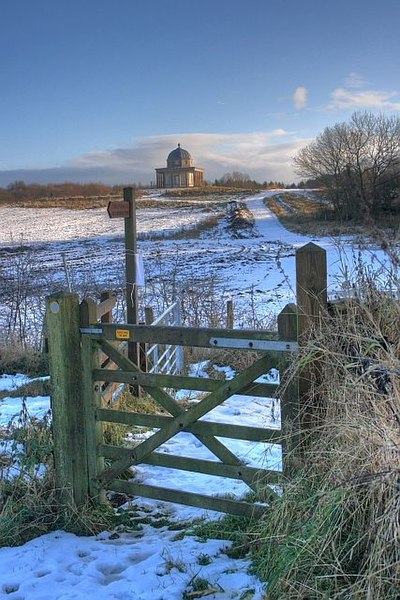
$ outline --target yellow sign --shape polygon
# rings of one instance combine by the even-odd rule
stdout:
[[[123,340],[129,340],[130,336],[130,330],[118,329],[116,331],[116,339]]]

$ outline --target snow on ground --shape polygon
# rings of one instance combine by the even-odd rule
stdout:
[[[90,209],[85,211],[59,208],[46,209],[42,208],[3,207],[0,209],[2,218],[2,226],[0,234],[0,243],[9,245],[21,243],[25,244],[49,242],[70,242],[94,238],[122,236],[124,232],[124,219],[110,219],[105,208]],[[201,209],[174,206],[168,209],[146,208],[137,211],[138,231],[147,234],[192,226],[209,216],[211,212]],[[18,219],[16,223],[16,211],[18,211]]]
[[[16,389],[20,387],[29,381],[30,381],[29,377],[23,374],[18,374],[12,375],[4,374],[0,376],[0,391],[10,391]]]
[[[116,538],[106,533],[93,537],[84,538],[62,532],[56,532],[37,538],[18,548],[0,548],[0,596],[12,600],[86,600],[93,597],[97,600],[180,600],[190,584],[202,579],[211,592],[206,598],[227,599],[239,599],[250,590],[254,592],[245,597],[260,600],[263,596],[261,583],[247,572],[250,566],[249,560],[230,559],[224,552],[230,544],[223,541],[209,540],[204,543],[190,536],[174,542],[177,533],[161,529],[155,530],[147,525],[141,532],[123,533]],[[201,564],[209,560],[211,564]]]
[[[249,304],[249,294],[256,298],[257,304],[267,310],[268,306],[281,307],[286,303],[294,300],[295,278],[294,251],[312,239],[286,231],[275,216],[263,203],[263,198],[277,191],[267,191],[248,197],[245,202],[256,218],[255,236],[235,239],[223,220],[221,225],[194,238],[170,239],[139,239],[138,248],[144,257],[146,283],[154,286],[162,279],[178,277],[181,286],[188,281],[203,283],[213,278],[225,295],[244,305]],[[20,243],[20,233],[24,247],[34,249],[38,275],[43,276],[47,274],[65,285],[63,262],[65,256],[74,284],[79,285],[92,282],[100,283],[103,289],[121,286],[124,272],[123,219],[109,219],[105,209],[78,211],[62,209],[18,209],[18,230],[15,224],[15,209],[0,208],[2,226],[0,230],[0,256],[6,270],[6,260]],[[207,218],[210,213],[205,210],[183,208],[141,209],[137,210],[138,234],[150,236],[155,233],[170,233],[188,224],[192,225]],[[337,278],[355,271],[357,251],[351,239],[343,239],[340,245],[329,238],[313,238],[312,240],[327,250],[331,290],[337,287]],[[363,257],[378,268],[384,261],[384,253],[376,248],[363,249]]]
[[[35,539],[18,548],[0,548],[0,595],[14,600],[82,600],[93,594],[100,599],[170,600],[183,598],[184,593],[202,580],[211,593],[206,597],[220,599],[240,599],[248,592],[247,599],[260,600],[263,596],[263,584],[249,573],[250,560],[229,558],[225,551],[232,545],[226,540],[202,540],[189,536],[179,539],[178,532],[145,524],[140,531],[112,533],[108,532],[86,538],[63,532],[54,532]],[[170,469],[140,465],[134,469],[135,481],[193,492],[215,495],[230,493],[239,498],[250,490],[243,482]],[[276,428],[280,427],[279,413],[274,399],[235,395],[209,413],[206,418],[217,422],[248,424]],[[220,439],[248,465],[281,470],[281,449],[279,445]],[[215,519],[221,517],[218,513],[172,504],[136,498],[135,502],[141,507],[140,515],[161,514],[175,524],[200,518]],[[161,447],[160,451],[183,456],[217,460],[191,433],[179,433]],[[18,414],[22,407],[22,398],[5,397],[0,403],[0,428],[7,427],[11,420],[18,427]],[[50,397],[37,397],[24,400],[30,416],[42,418],[50,408]],[[27,383],[28,379],[20,375],[2,378],[5,390],[15,389],[18,385]],[[191,372],[205,375],[206,363],[193,366]],[[278,381],[275,372],[260,377],[262,381]],[[232,369],[222,367],[228,379],[235,375]]]

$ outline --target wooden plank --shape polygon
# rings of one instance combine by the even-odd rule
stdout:
[[[210,510],[251,518],[261,518],[269,507],[258,504],[252,504],[219,497],[213,497],[205,495],[166,488],[161,488],[145,484],[139,484],[132,481],[114,480],[106,487],[111,490],[131,495],[155,499],[163,501],[187,505]]]
[[[187,471],[234,479],[243,480],[243,476],[247,476],[247,479],[259,479],[264,485],[268,480],[268,483],[276,483],[281,482],[282,476],[282,472],[259,468],[244,466],[238,466],[226,465],[220,462],[179,456],[158,452],[154,452],[149,456],[142,463],[156,466]],[[106,458],[115,460],[119,459],[122,455],[130,455],[131,449],[107,445],[100,446],[100,454]]]
[[[166,375],[146,373],[132,373],[132,371],[114,371],[110,373],[107,369],[99,369],[93,371],[93,381],[112,381],[120,383],[136,383],[142,386],[175,389],[182,389],[186,390],[211,392],[219,388],[221,384],[221,380],[180,376],[174,375]],[[263,397],[270,398],[275,396],[278,388],[278,384],[271,384],[257,383],[251,382],[247,388],[240,392],[243,395]]]
[[[232,395],[240,391],[241,388],[247,385],[262,374],[265,369],[264,360],[260,359],[230,381],[223,383],[219,389],[211,393],[204,399],[185,412],[180,414],[175,417],[162,429],[156,432],[149,438],[136,447],[129,458],[119,460],[110,468],[105,470],[101,477],[102,481],[106,482],[113,478],[130,466],[142,462],[144,457],[148,455],[154,450],[179,432],[184,430],[187,426],[198,420]],[[230,462],[227,460],[221,459],[225,462]],[[222,445],[225,450],[227,449]]]
[[[104,292],[102,295],[102,299],[101,303],[96,306],[96,321],[107,316],[107,320],[102,321],[111,323],[111,317],[107,315],[109,315],[112,311],[116,304],[116,296],[111,294],[110,292]]]
[[[125,371],[131,372],[139,375],[140,371],[138,368],[129,358],[123,355],[108,342],[99,339],[98,343],[103,350],[119,367]],[[177,402],[161,389],[148,387],[146,389],[153,398],[166,410],[171,414],[178,414],[184,410],[180,408]]]
[[[96,409],[101,407],[102,400],[101,395],[101,386],[97,383],[93,385],[92,376],[92,369],[99,366],[99,349],[97,344],[89,338],[81,338],[81,350],[82,362],[81,366],[82,378],[82,393],[80,405],[78,409],[78,417],[85,432],[85,448],[79,448],[80,454],[84,456],[86,461],[88,474],[87,493],[91,501],[97,503],[105,503],[105,493],[99,484],[97,479],[99,474],[104,470],[104,459],[98,454],[98,446],[103,442],[103,432],[101,423],[96,420],[95,413]],[[91,299],[83,300],[80,306],[80,319],[81,325],[85,325],[96,316],[97,304]]]
[[[115,324],[96,324],[94,333],[88,333],[94,337],[109,340],[113,340],[117,339],[116,331],[125,331],[130,340],[152,344],[157,344],[200,347],[210,347],[210,340],[214,338],[228,338],[240,340],[256,340],[278,341],[278,336],[277,332],[262,330],[232,330],[208,328],[198,328],[152,325],[141,325]],[[240,349],[254,351],[251,347]]]
[[[201,435],[217,436],[232,439],[239,439],[249,441],[279,443],[281,442],[282,434],[280,430],[224,423],[219,423],[211,421],[198,421],[183,429],[183,431]],[[96,410],[96,418],[101,421],[115,423],[119,423],[134,426],[139,426],[158,429],[163,427],[173,419],[167,416],[130,412],[104,408]]]
[[[130,215],[130,208],[129,203],[122,201],[111,201],[108,203],[107,210],[110,219],[121,218],[128,219]]]

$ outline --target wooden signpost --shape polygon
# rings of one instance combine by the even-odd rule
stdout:
[[[108,214],[111,219],[118,218],[123,218],[128,219],[130,216],[130,203],[124,199],[124,201],[110,201],[108,205],[107,210]]]
[[[138,297],[136,281],[136,266],[137,244],[136,221],[136,207],[134,191],[132,187],[128,187],[123,189],[123,201],[110,201],[107,208],[108,215],[111,219],[116,218],[124,218],[125,228],[125,263],[127,323],[135,325],[138,324]],[[128,342],[128,357],[134,364],[138,365],[138,344],[134,342]]]

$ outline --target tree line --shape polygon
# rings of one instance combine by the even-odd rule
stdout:
[[[400,118],[396,116],[375,115],[367,112],[355,112],[348,122],[342,122],[326,128],[314,141],[300,151],[294,160],[296,171],[300,176],[311,178],[314,187],[320,188],[333,206],[337,215],[344,221],[361,217],[364,221],[375,218],[384,212],[400,213]]]
[[[122,192],[122,186],[110,186],[100,183],[89,183],[83,184],[68,182],[57,184],[27,184],[23,181],[15,181],[4,188],[0,188],[0,202],[16,202],[26,200],[35,200],[48,198],[97,197],[102,196],[115,195]]]
[[[248,174],[238,171],[234,171],[226,173],[220,178],[214,180],[214,185],[219,186],[229,187],[246,188],[259,188],[263,189],[270,188],[283,188],[287,187],[283,182],[271,181],[265,181],[262,183],[252,180]]]

